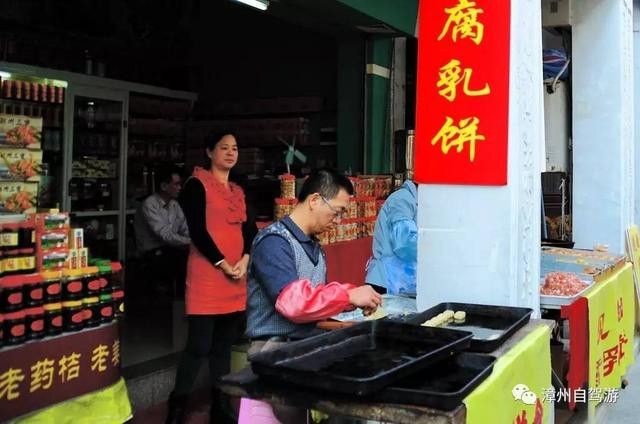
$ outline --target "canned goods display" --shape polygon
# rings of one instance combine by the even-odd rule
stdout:
[[[288,199],[296,199],[296,179],[295,175],[289,174],[284,174],[279,177],[280,181],[281,193],[281,198]]]
[[[68,332],[78,331],[84,328],[85,322],[85,315],[82,301],[78,300],[74,300],[70,301],[66,301],[62,303],[62,313],[63,331]]]
[[[111,296],[112,297],[113,305],[114,316],[117,317],[123,316],[125,311],[124,306],[124,291],[120,290],[116,291],[114,291]]]
[[[105,323],[112,321],[114,314],[113,307],[113,303],[111,294],[103,294],[99,296],[100,303],[99,301],[100,309],[100,322]]]
[[[85,325],[89,327],[94,327],[99,325],[101,321],[100,310],[100,301],[99,297],[95,296],[96,297],[90,297],[83,299],[83,301]]]
[[[324,231],[324,232],[318,235],[318,238],[319,242],[321,245],[325,245],[329,244],[329,231]]]
[[[44,286],[43,281],[39,274],[36,274],[32,276],[23,276],[23,294],[24,304],[27,306],[41,306],[44,301]]]
[[[45,335],[44,308],[41,306],[37,307],[29,308],[24,310],[25,314],[25,318],[26,338],[30,340],[37,339],[44,337]]]
[[[44,315],[44,321],[45,331],[46,335],[51,336],[61,334],[63,330],[62,303],[51,303],[43,305]]]
[[[297,203],[297,199],[291,199],[275,198],[274,219],[279,220],[290,214],[294,208]]]
[[[0,279],[0,312],[13,312],[22,309],[24,305],[23,299],[24,299],[22,279],[14,277],[5,277]]]
[[[4,345],[15,345],[23,343],[26,339],[25,314],[24,310],[4,314],[3,319],[3,333]]]
[[[82,276],[82,272],[79,270],[65,270],[64,274],[66,278],[63,280],[62,287],[62,300],[78,300],[83,298],[85,291],[84,282]]]
[[[359,218],[358,217],[358,204],[356,199],[358,199],[356,197],[352,196],[348,205],[347,210],[347,217],[351,219]]]

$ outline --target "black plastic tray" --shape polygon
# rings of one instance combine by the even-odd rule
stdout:
[[[461,404],[464,398],[468,395],[491,374],[496,358],[492,356],[478,353],[462,352],[392,384],[373,396],[374,400],[392,403],[419,405],[447,411],[452,410]]]
[[[466,318],[464,323],[459,324],[451,322],[443,327],[447,329],[457,329],[471,332],[473,336],[469,350],[484,353],[492,352],[500,346],[519,329],[528,323],[533,309],[527,308],[485,305],[461,303],[442,303],[420,313],[405,316],[403,321],[415,324],[421,324],[433,317],[447,310],[460,311],[466,311]]]
[[[353,326],[303,340],[286,344],[274,350],[258,353],[250,357],[251,365],[254,372],[264,378],[335,392],[363,395],[376,391],[399,379],[430,365],[468,347],[472,336],[469,332],[437,328],[429,328],[391,321],[377,320],[357,324]]]

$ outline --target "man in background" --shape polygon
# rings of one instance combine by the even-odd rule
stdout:
[[[186,261],[190,240],[185,217],[181,208],[177,201],[182,185],[180,171],[174,167],[162,167],[156,171],[156,177],[157,191],[145,199],[136,212],[134,224],[137,247],[142,258],[145,270],[149,282],[157,292],[171,294],[175,291],[179,294],[184,293],[184,282]]]

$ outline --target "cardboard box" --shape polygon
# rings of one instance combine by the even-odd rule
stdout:
[[[79,269],[80,267],[79,253],[78,249],[69,249],[67,259],[67,268],[70,269]]]
[[[79,268],[84,268],[88,267],[89,259],[89,255],[88,248],[80,248],[82,249],[78,249],[79,263]]]
[[[0,149],[0,180],[15,181],[39,181],[42,170],[42,151],[35,151],[27,149],[18,149],[9,148],[5,149]]]
[[[69,235],[69,247],[72,249],[82,249],[84,246],[84,234],[82,228],[71,228]]]
[[[0,145],[18,148],[26,148],[36,150],[41,150],[41,143],[43,120],[42,118],[32,117],[21,115],[0,114]]]
[[[23,213],[32,213],[36,212],[38,188],[38,184],[34,182],[0,182],[0,213],[8,214]]]

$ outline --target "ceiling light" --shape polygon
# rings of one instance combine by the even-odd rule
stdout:
[[[253,7],[263,11],[267,10],[269,4],[269,0],[234,0],[236,1]]]

